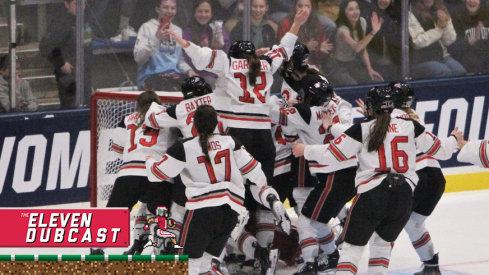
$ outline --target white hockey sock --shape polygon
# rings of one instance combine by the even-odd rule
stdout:
[[[297,211],[297,215],[300,215],[301,213],[302,208],[305,203],[306,200],[309,195],[309,194],[313,189],[314,188],[304,187],[297,187],[293,189],[293,197],[296,202],[297,206],[296,213]]]
[[[311,221],[312,226],[315,228],[318,233],[317,236],[318,243],[320,248],[328,255],[334,252],[335,250],[334,236],[335,236],[333,231],[329,225],[330,224],[326,224],[316,221]]]
[[[389,265],[391,252],[392,250],[391,243],[383,240],[375,231],[370,239],[369,248],[370,246],[370,254],[368,271],[368,275],[383,275],[387,274],[388,267]]]
[[[257,222],[256,233],[256,238],[261,247],[267,247],[268,245],[273,243],[275,229],[274,216],[272,212],[267,210],[258,210],[256,213]]]
[[[336,275],[348,275],[357,274],[358,270],[358,264],[360,261],[364,248],[364,246],[356,246],[345,242],[341,245],[341,249],[339,251],[340,256],[339,261],[337,266]]]
[[[430,235],[428,231],[425,227],[425,222],[426,216],[421,215],[413,212],[405,227],[404,228],[408,234],[414,248],[419,256],[421,261],[427,261],[432,259],[434,255],[434,246]]]
[[[149,212],[147,210],[147,203],[142,203],[142,201],[140,207],[136,216],[134,227],[134,239],[138,241],[139,237],[145,233],[144,226],[146,225],[147,221],[147,217]]]
[[[240,236],[237,241],[235,241],[231,238],[228,239],[228,244],[232,245],[231,246],[245,254],[246,258],[246,260],[254,259],[254,252],[255,248],[251,245],[255,242],[257,242],[256,238],[248,232],[244,230]]]
[[[176,223],[175,228],[171,229],[169,229],[170,232],[176,235],[176,239],[179,240],[180,233],[182,228],[182,225],[185,214],[185,207],[183,207],[179,205],[174,202],[172,202],[171,210],[171,214],[170,218],[174,219]]]
[[[316,229],[311,225],[311,220],[303,215],[300,215],[297,221],[297,228],[299,235],[299,242],[302,253],[302,257],[305,262],[314,262],[319,250],[318,242],[316,237],[317,233]]]

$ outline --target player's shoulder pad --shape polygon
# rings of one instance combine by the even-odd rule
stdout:
[[[415,138],[416,138],[420,135],[425,132],[425,127],[419,123],[419,122],[415,120],[410,118],[406,118],[398,117],[397,119],[405,120],[406,121],[410,121],[414,124],[415,132]]]
[[[183,144],[184,141],[182,140],[183,141],[178,141],[173,144],[167,151],[166,154],[180,161],[184,162],[186,161],[184,145]]]
[[[174,119],[178,119],[176,117],[176,106],[178,105],[174,105],[170,106],[170,107],[166,109],[166,113],[171,117]]]
[[[260,61],[261,60],[264,60],[265,61],[271,65],[273,61],[271,58],[265,55],[261,55],[263,56],[259,56]]]
[[[361,121],[354,124],[349,128],[345,131],[345,134],[350,137],[359,142],[362,143],[362,128],[361,124],[364,123],[365,123],[365,121]]]
[[[234,151],[240,150],[243,145],[239,139],[233,136],[230,136],[233,140],[235,144]]]
[[[311,108],[310,106],[305,103],[302,102],[302,103],[295,104],[293,107],[297,109],[298,112],[306,123],[309,124],[310,124],[312,115]]]

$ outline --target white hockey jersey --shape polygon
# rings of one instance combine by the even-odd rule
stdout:
[[[429,167],[441,168],[441,167],[437,159],[425,153],[418,149],[416,153],[416,171],[418,171],[424,168]],[[410,118],[409,113],[408,115],[405,111],[398,109],[394,109],[392,113],[391,112],[391,117],[406,118]],[[423,121],[417,120],[420,124],[424,126],[424,122]]]
[[[288,59],[292,55],[297,36],[291,33],[288,33],[282,38],[280,46],[273,46],[272,50],[260,57],[261,61],[261,71],[259,75],[255,86],[251,86],[249,80],[249,71],[246,59],[240,59],[228,58],[228,54],[221,50],[213,50],[209,48],[200,47],[192,43],[185,50],[195,67],[199,70],[206,70],[217,74],[218,78],[216,82],[216,87],[214,91],[215,96],[213,105],[217,111],[226,126],[235,128],[258,129],[270,129],[269,107],[270,89],[273,82],[273,75],[281,65],[284,59]]]
[[[166,108],[154,102],[150,107],[146,115],[144,123],[152,128],[159,129],[173,127],[179,128],[185,138],[197,136],[197,132],[193,125],[193,117],[198,106],[203,105],[210,105],[213,101],[213,94],[209,94],[202,96],[193,98],[182,101],[176,105]],[[218,125],[222,127],[222,123]],[[223,129],[219,129],[221,133]]]
[[[306,147],[304,155],[309,160],[315,160],[322,164],[327,164],[332,165],[347,160],[357,154],[359,161],[359,166],[355,180],[358,194],[371,190],[382,182],[388,173],[397,173],[402,174],[406,177],[408,182],[414,190],[419,178],[415,172],[416,166],[416,148],[438,159],[444,160],[450,158],[457,145],[456,139],[452,136],[443,141],[443,142],[431,133],[427,132],[423,126],[417,122],[413,120],[401,118],[391,118],[391,120],[386,137],[382,146],[377,151],[369,152],[367,148],[370,130],[376,119],[371,119],[355,124],[328,146],[315,145]]]
[[[471,163],[480,167],[489,168],[489,140],[479,140],[477,141],[468,141],[465,145],[460,151],[456,159],[460,162],[464,162]]]
[[[301,103],[294,105],[294,107],[280,109],[280,124],[289,127],[295,128],[301,141],[305,144],[310,145],[327,144],[334,140],[334,136],[325,129],[324,128],[322,122],[323,113],[325,110],[333,114],[333,123],[337,124],[340,123],[340,113],[335,103],[334,102],[330,102],[326,109],[322,106],[316,106],[310,107],[305,103]],[[330,173],[339,170],[357,165],[356,157],[353,154],[347,161],[330,165],[320,164],[314,160],[309,160],[309,167],[311,174],[320,173]],[[347,124],[344,129],[348,128],[350,119],[341,119]]]
[[[177,138],[168,128],[162,129],[153,129],[149,128],[146,132],[146,124],[139,128],[137,128],[138,113],[133,113],[122,120],[116,129],[112,141],[111,148],[116,152],[122,154],[122,158],[123,162],[118,173],[118,177],[123,176],[131,175],[146,176],[145,163],[146,158],[151,152],[156,157],[160,157],[165,154],[166,150],[175,142]]]
[[[245,193],[245,188],[243,182],[243,177],[249,180],[260,188],[266,185],[266,178],[261,168],[261,164],[249,154],[238,140],[230,136],[220,135],[214,135],[209,139],[208,146],[210,163],[206,161],[200,145],[198,137],[188,139],[174,144],[166,153],[161,160],[149,159],[146,163],[147,174],[150,181],[162,181],[180,174],[182,181],[185,185],[187,198],[186,209],[191,210],[207,207],[227,204],[234,210],[239,213],[243,204]]]

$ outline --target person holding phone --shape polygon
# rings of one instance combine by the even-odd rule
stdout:
[[[142,25],[138,32],[137,40],[134,49],[134,58],[138,65],[138,89],[165,91],[180,91],[180,81],[189,74],[193,73],[190,66],[184,60],[181,46],[176,43],[171,37],[165,34],[165,30],[171,30],[182,36],[182,29],[172,23],[177,11],[177,5],[176,0],[161,0],[156,7],[156,11],[158,15],[157,19],[152,19]]]

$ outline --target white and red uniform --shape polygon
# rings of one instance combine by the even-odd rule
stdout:
[[[174,127],[179,128],[184,138],[187,138],[197,136],[196,130],[193,126],[193,117],[198,106],[203,105],[213,105],[213,94],[207,94],[202,96],[184,100],[177,104],[167,108],[156,103],[153,103],[150,107],[145,118],[145,123],[152,128],[159,129]]]
[[[166,152],[167,148],[175,142],[177,137],[173,136],[169,129],[170,128],[160,129],[150,129],[145,132],[146,126],[144,125],[137,129],[138,113],[134,113],[128,116],[127,116],[118,124],[113,137],[111,149],[121,154],[122,154],[123,163],[118,174],[118,177],[130,175],[131,176],[146,176],[145,165],[145,158],[151,153],[156,157],[160,157]]]
[[[489,168],[489,140],[480,140],[478,141],[468,141],[458,154],[457,159],[460,162],[466,162],[471,163],[480,167]]]
[[[358,193],[363,193],[377,186],[384,179],[389,171],[404,174],[413,190],[418,180],[418,177],[415,172],[416,168],[416,156],[415,158],[416,147],[430,156],[443,160],[450,158],[457,145],[456,137],[450,137],[443,141],[431,133],[426,131],[422,125],[417,122],[411,120],[399,118],[391,118],[391,122],[389,127],[389,131],[384,142],[383,150],[368,152],[367,147],[368,136],[375,120],[368,120],[364,122],[355,124],[328,146],[315,145],[306,147],[304,155],[307,159],[314,160],[321,164],[328,165],[335,165],[341,162],[349,161],[351,157],[357,155],[359,159],[359,166],[356,177],[356,184]]]
[[[185,52],[189,55],[195,67],[199,70],[204,70],[212,72],[218,75],[214,92],[215,98],[213,105],[220,116],[223,120],[226,126],[234,128],[257,129],[270,129],[269,107],[270,89],[273,82],[273,75],[281,65],[283,60],[287,59],[292,55],[297,36],[291,33],[288,33],[282,38],[280,46],[273,46],[272,50],[260,57],[261,61],[261,71],[257,79],[257,83],[254,87],[250,85],[248,73],[250,73],[246,59],[240,59],[228,58],[228,54],[221,50],[213,50],[209,48],[203,48],[191,43],[189,47],[185,48]]]

